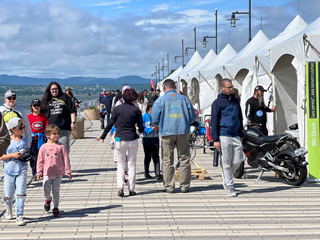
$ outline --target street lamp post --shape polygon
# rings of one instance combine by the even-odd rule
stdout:
[[[252,41],[251,40],[251,0],[249,0],[249,11],[247,12],[241,12],[235,11],[237,12],[232,12],[231,17],[231,18],[226,20],[230,21],[231,27],[236,27],[236,21],[240,20],[241,19],[236,19],[235,16],[237,14],[248,14],[249,16],[249,40],[248,42]]]
[[[216,7],[215,17],[215,21],[216,25],[215,26],[216,29],[215,30],[216,34],[215,32],[215,36],[204,36],[203,39],[202,44],[203,42],[203,47],[206,48],[207,46],[208,41],[205,40],[208,38],[215,38],[216,42],[215,46],[216,50],[216,54],[218,54],[217,49],[217,9]]]
[[[182,67],[186,66],[184,64],[184,46],[183,37],[182,39],[182,55],[180,56],[175,56],[174,61],[176,64],[177,62],[177,58],[182,57]]]
[[[196,26],[194,26],[194,45],[195,43],[194,47],[187,47],[185,50],[185,56],[188,56],[188,49],[195,49],[195,53],[196,51]]]
[[[167,53],[167,66],[164,65],[164,58],[162,58],[163,63],[162,67],[163,75],[163,80],[164,78],[164,68],[167,67],[168,74],[169,76],[169,53]]]

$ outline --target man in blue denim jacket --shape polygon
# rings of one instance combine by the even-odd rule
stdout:
[[[190,158],[190,150],[188,136],[190,128],[190,124],[196,120],[197,116],[193,107],[189,100],[184,96],[177,93],[175,83],[172,79],[166,79],[163,84],[164,95],[156,100],[152,108],[151,117],[152,126],[159,126],[159,134],[161,138],[161,147],[163,162],[163,172],[164,192],[173,193],[175,188],[174,167],[174,148],[177,147],[178,155],[178,159],[180,164],[179,171],[179,179],[181,192],[185,193],[189,192],[191,175]]]

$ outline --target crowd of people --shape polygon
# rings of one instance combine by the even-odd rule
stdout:
[[[130,197],[136,195],[135,188],[137,155],[139,144],[138,139],[142,136],[142,143],[145,155],[144,160],[145,179],[151,179],[150,170],[151,159],[153,160],[155,179],[163,181],[164,191],[168,193],[176,192],[175,181],[174,150],[178,153],[180,189],[182,193],[189,193],[191,179],[190,150],[188,135],[191,125],[197,118],[197,111],[190,100],[181,93],[177,93],[175,82],[169,78],[163,82],[163,96],[160,97],[161,90],[150,89],[149,93],[145,90],[139,93],[128,85],[123,86],[122,91],[112,91],[103,89],[99,99],[101,128],[104,132],[95,140],[104,142],[109,132],[111,136],[111,143],[117,168],[117,175],[118,197],[124,196],[124,186],[128,185]],[[11,90],[5,93],[5,103],[0,108],[0,158],[4,163],[4,200],[7,206],[5,218],[9,220],[13,218],[12,210],[14,193],[16,202],[16,223],[20,226],[25,225],[23,218],[24,206],[27,184],[27,162],[29,161],[33,176],[33,180],[38,181],[43,177],[44,209],[47,213],[51,208],[51,200],[53,204],[53,216],[59,216],[59,190],[63,175],[67,173],[68,179],[72,178],[69,156],[71,131],[75,130],[76,110],[79,106],[80,102],[73,96],[71,87],[67,87],[65,93],[57,82],[51,82],[47,87],[41,100],[37,99],[32,100],[30,107],[31,112],[28,116],[24,109],[16,104],[17,96],[15,92]],[[237,196],[233,183],[232,175],[236,171],[243,160],[242,145],[243,120],[239,97],[235,92],[231,79],[223,79],[221,83],[221,92],[212,104],[211,113],[211,135],[214,147],[220,151],[223,182],[223,186],[227,191],[228,196],[233,197]],[[246,116],[251,122],[259,124],[266,135],[266,112],[275,111],[275,106],[271,109],[264,105],[263,96],[265,89],[261,86],[257,86],[254,91],[254,95],[246,103]],[[161,161],[159,155],[160,145],[162,154]],[[162,175],[160,165],[162,160]]]

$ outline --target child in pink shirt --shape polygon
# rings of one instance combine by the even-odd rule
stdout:
[[[43,188],[45,200],[44,210],[47,212],[50,210],[50,206],[52,199],[54,204],[53,212],[53,216],[57,217],[60,215],[58,207],[59,203],[59,198],[60,186],[63,175],[66,173],[70,180],[72,177],[70,167],[70,162],[66,148],[63,144],[58,142],[60,133],[60,129],[56,125],[52,124],[46,127],[45,134],[48,140],[46,144],[42,145],[39,151],[37,165],[37,181],[43,176]],[[50,194],[52,188],[53,200]]]

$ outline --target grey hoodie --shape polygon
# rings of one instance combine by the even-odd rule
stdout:
[[[4,103],[1,107],[0,105],[0,111],[2,115],[3,119],[6,112],[9,112],[9,114],[14,111],[13,110],[17,111],[22,118],[24,125],[26,126],[25,129],[23,136],[27,138],[29,141],[30,144],[32,139],[32,134],[30,125],[29,121],[28,116],[24,108],[17,105],[17,104],[12,108],[11,108],[6,104],[8,103]],[[9,128],[8,130],[11,135],[11,132]],[[6,123],[7,129],[8,127],[8,123]]]

